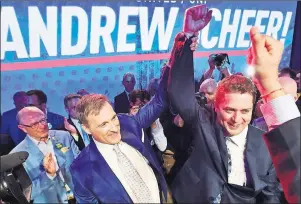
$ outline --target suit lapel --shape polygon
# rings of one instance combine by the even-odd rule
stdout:
[[[261,141],[259,140],[261,139],[257,134],[253,134],[254,130],[254,128],[253,127],[249,125],[248,130],[247,137],[245,154],[246,164],[245,166],[247,179],[247,185],[253,187],[254,185],[254,180],[256,179],[257,175],[257,169],[256,171],[257,163],[257,157],[258,153],[257,151]]]
[[[102,155],[100,153],[97,148],[95,143],[92,139],[91,142],[89,146],[90,150],[90,158],[92,163],[92,167],[95,173],[97,174],[109,184],[116,192],[115,196],[119,195],[123,197],[124,198],[124,202],[132,202],[129,198],[128,194],[127,193],[123,187],[121,183],[109,166]]]
[[[221,126],[218,124],[216,124],[214,129],[216,141],[220,155],[222,161],[221,161],[223,165],[223,169],[226,174],[222,174],[226,176],[225,179],[227,179],[228,171],[228,153],[226,144],[223,131]],[[219,167],[219,164],[218,165]]]
[[[26,151],[29,153],[30,157],[35,158],[41,158],[39,159],[43,160],[44,156],[43,154],[32,140],[28,137],[31,137],[27,135],[25,138],[26,144]]]
[[[64,144],[60,141],[59,141],[55,135],[56,131],[52,131],[54,132],[49,132],[49,136],[52,144],[53,146],[54,153],[59,166],[60,167],[66,166],[65,165],[66,159],[64,153],[56,146],[59,144],[61,144],[64,148]]]

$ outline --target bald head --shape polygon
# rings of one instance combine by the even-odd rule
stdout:
[[[30,120],[30,118],[37,116],[35,115],[40,115],[45,117],[45,114],[38,108],[34,106],[29,106],[31,107],[25,107],[18,112],[16,118],[18,123],[20,124],[24,124]]]
[[[289,77],[279,77],[279,79],[278,79],[280,84],[281,84],[283,88],[285,93],[288,94],[292,95],[296,101],[297,99],[297,84],[295,80]]]
[[[213,103],[214,99],[214,95],[217,87],[217,84],[215,80],[210,78],[211,79],[208,79],[204,80],[200,86],[199,91],[200,92],[206,93],[205,94],[206,99],[207,97],[207,103],[209,104]]]
[[[205,92],[209,91],[211,92],[215,92],[217,85],[216,81],[215,80],[210,78],[211,79],[208,79],[204,80],[202,84],[200,85],[199,92]]]

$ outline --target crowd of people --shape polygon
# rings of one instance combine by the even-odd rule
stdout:
[[[213,55],[209,56],[208,63],[209,67],[204,73],[199,82],[194,82],[194,71],[193,52],[197,47],[197,35],[211,20],[212,12],[202,5],[186,9],[183,31],[176,36],[169,61],[164,65],[160,79],[152,79],[146,90],[134,89],[136,83],[135,76],[131,73],[125,73],[122,82],[125,90],[114,98],[113,105],[103,94],[90,94],[83,89],[64,97],[64,105],[68,118],[47,110],[47,95],[41,90],[32,90],[25,92],[17,92],[13,97],[15,108],[1,115],[1,155],[26,150],[30,155],[23,165],[33,184],[31,199],[34,203],[169,203],[296,203],[300,202],[300,111],[300,74],[289,68],[278,70],[283,48],[281,42],[259,33],[258,29],[252,27],[250,34],[252,44],[246,62],[255,68],[255,75],[251,77],[238,73],[232,74],[224,64],[216,64]]]

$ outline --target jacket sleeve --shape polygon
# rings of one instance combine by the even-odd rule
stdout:
[[[168,95],[172,105],[181,116],[185,122],[192,124],[198,116],[199,105],[198,104],[195,97],[195,89],[194,72],[193,57],[193,53],[190,49],[191,40],[187,39],[185,35],[178,34],[175,40],[173,51],[173,57],[174,57],[171,61],[171,67],[169,79],[168,90]]]
[[[77,203],[99,203],[97,198],[88,190],[82,182],[80,176],[77,176],[76,171],[73,170],[71,166],[70,172],[71,170],[72,179],[74,186],[74,193],[73,191]]]
[[[265,142],[269,150],[278,177],[283,188],[284,193],[286,200],[290,203],[300,203],[300,140],[300,117],[299,117],[282,124],[276,128],[269,132],[264,135]]]
[[[148,103],[138,111],[136,115],[133,116],[134,118],[139,124],[141,128],[148,128],[155,120],[159,118],[162,112],[167,109],[168,105],[167,94],[167,83],[169,71],[169,67],[166,66],[164,69],[163,74],[160,80],[159,86],[155,95],[151,100],[149,103]]]

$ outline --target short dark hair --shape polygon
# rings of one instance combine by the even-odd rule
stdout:
[[[26,93],[25,91],[18,91],[20,92],[16,92],[13,96],[13,100],[16,101],[18,97],[24,95],[25,97]]]
[[[87,126],[88,126],[88,121],[87,119],[90,114],[97,115],[98,115],[101,109],[108,101],[106,96],[101,94],[89,94],[82,96],[76,107],[76,113],[77,111],[79,121],[83,124]]]
[[[41,90],[29,90],[31,91],[27,91],[26,94],[28,96],[36,95],[39,101],[39,104],[47,103],[47,97],[45,93]]]
[[[281,68],[279,75],[284,74],[289,74],[290,78],[295,79],[297,74],[293,69],[287,67],[282,69]]]
[[[135,103],[139,97],[140,101],[144,102],[144,100],[148,100],[149,101],[150,99],[150,95],[146,90],[142,89],[142,90],[138,89],[134,90],[129,94],[129,101],[133,103]]]
[[[81,95],[77,94],[67,94],[69,95],[65,96],[64,101],[64,106],[67,107],[68,106],[68,102],[73,99],[76,98],[82,99],[81,98],[83,97]]]
[[[215,95],[215,103],[219,103],[224,99],[224,95],[227,93],[242,93],[240,94],[248,93],[253,96],[253,104],[255,103],[256,99],[256,91],[257,91],[256,87],[252,81],[248,78],[244,76],[238,75],[232,75],[225,78],[218,84]]]

